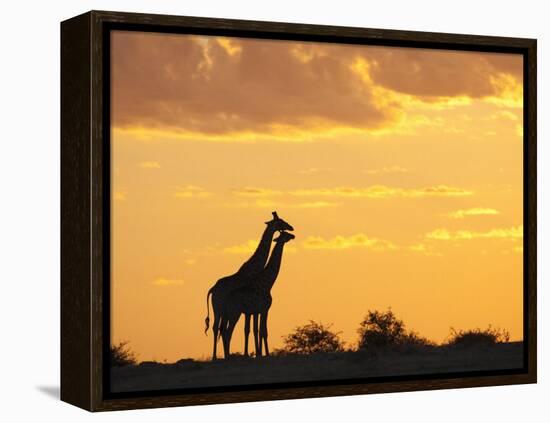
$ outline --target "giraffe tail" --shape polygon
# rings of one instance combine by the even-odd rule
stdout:
[[[207,316],[205,319],[205,335],[207,335],[207,332],[209,328],[210,319],[209,316],[209,298],[212,294],[212,289],[210,289],[207,294],[206,300],[207,310]]]

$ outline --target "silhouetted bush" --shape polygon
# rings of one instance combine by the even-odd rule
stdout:
[[[330,331],[331,325],[326,326],[311,320],[308,324],[297,327],[293,333],[283,337],[284,343],[283,349],[275,351],[278,354],[302,354],[325,353],[340,352],[344,350],[344,345],[339,336],[340,332],[337,333]]]
[[[461,330],[457,331],[453,328],[451,328],[451,332],[445,344],[449,346],[462,346],[467,347],[485,345],[493,345],[500,343],[509,342],[510,336],[508,331],[497,328],[492,328],[489,324],[488,328],[483,330],[479,328],[466,330]]]
[[[110,361],[112,367],[119,367],[137,364],[137,358],[136,354],[129,349],[127,341],[123,341],[116,345],[111,345],[110,350]]]
[[[416,332],[412,331],[406,333],[401,340],[401,344],[407,346],[418,346],[422,347],[429,346],[436,346],[435,342],[432,341],[425,337],[421,336]]]
[[[365,349],[400,346],[415,347],[433,346],[435,344],[426,338],[422,337],[417,333],[412,331],[408,332],[403,321],[397,318],[390,308],[386,312],[374,311],[369,310],[363,321],[360,324],[358,331],[359,335],[358,348]]]

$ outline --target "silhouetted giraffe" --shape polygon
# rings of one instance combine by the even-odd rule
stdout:
[[[270,221],[266,222],[266,227],[257,248],[254,253],[240,268],[235,274],[219,279],[214,286],[209,289],[206,299],[207,305],[207,316],[205,320],[206,325],[205,334],[209,327],[209,306],[208,299],[211,294],[211,298],[214,320],[212,327],[214,337],[213,342],[213,360],[217,359],[217,345],[220,328],[221,317],[228,295],[234,290],[245,286],[256,279],[254,278],[263,270],[269,255],[272,239],[275,232],[287,230],[293,231],[293,227],[283,220],[279,218],[276,212],[272,212],[274,218]]]
[[[239,319],[241,314],[245,314],[245,355],[248,356],[248,340],[250,328],[250,317],[253,316],[254,322],[253,330],[256,352],[256,356],[262,356],[262,345],[265,345],[265,353],[269,356],[267,323],[268,313],[272,303],[271,290],[279,274],[284,246],[288,242],[296,237],[292,234],[284,231],[273,241],[276,243],[265,269],[257,275],[255,282],[233,291],[229,295],[223,312],[221,325],[224,342],[224,351],[225,357],[229,357],[230,351],[230,342],[234,328]],[[260,319],[260,326],[258,331],[258,319]]]

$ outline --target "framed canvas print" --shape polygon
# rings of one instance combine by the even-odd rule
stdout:
[[[61,23],[61,399],[91,411],[528,383],[536,383],[536,40],[525,39],[92,11]]]

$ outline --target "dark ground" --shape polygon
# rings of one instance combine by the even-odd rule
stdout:
[[[138,365],[113,368],[111,374],[112,392],[123,392],[238,385],[373,377],[386,376],[412,375],[521,368],[523,357],[523,343],[515,342],[488,346],[462,347],[428,347],[405,350],[387,350],[375,352],[351,352],[261,357],[260,359],[237,357],[228,360],[219,360],[215,362],[187,359],[171,364],[145,362]]]

